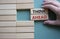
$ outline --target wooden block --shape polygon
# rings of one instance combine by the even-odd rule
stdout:
[[[0,33],[0,39],[3,39],[6,38],[4,39],[9,38],[11,39],[12,38],[17,38],[16,35],[16,33]]]
[[[1,39],[18,39],[16,38],[0,38]]]
[[[17,24],[15,25],[20,26],[25,26],[29,27],[30,26],[34,26],[34,21],[17,21]]]
[[[0,16],[0,21],[16,21],[16,16]]]
[[[12,32],[16,32],[16,27],[0,27],[0,33],[3,32],[1,33],[10,32],[8,33]]]
[[[36,8],[38,9],[31,9],[31,20],[48,20],[48,11],[44,9],[40,8]]]
[[[16,0],[0,0],[0,3],[16,3]]]
[[[34,32],[34,27],[17,27],[17,32],[23,32],[21,33],[30,32]]]
[[[17,38],[34,38],[34,33],[17,33]]]
[[[26,4],[17,4],[17,9],[30,9],[34,8],[34,4],[32,3],[28,3]]]
[[[33,0],[17,0],[17,3],[33,3],[35,1]]]
[[[16,9],[16,4],[0,4],[0,9]]]
[[[0,10],[0,15],[16,15],[16,10]]]
[[[23,39],[35,39],[33,38],[20,38]],[[21,39],[19,38],[18,38],[16,39]]]
[[[13,38],[18,39],[33,39],[34,37],[34,33],[0,33],[0,39],[10,39],[12,38],[15,39]]]
[[[0,38],[1,39],[35,39],[33,38]]]
[[[8,26],[7,27],[11,26],[9,27],[14,26],[16,26],[16,22],[14,21],[10,22],[0,22],[0,27],[6,26],[4,27]]]

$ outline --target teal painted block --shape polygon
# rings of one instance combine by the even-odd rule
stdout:
[[[45,25],[43,24],[44,21],[35,21],[35,39],[60,39],[60,27],[51,26],[51,25]],[[40,8],[43,2],[43,0],[34,0],[34,5],[35,5],[35,8]],[[56,16],[55,16],[55,14],[53,14],[53,12],[49,12],[50,14],[49,14],[50,19],[54,20]],[[51,16],[52,15],[52,16]],[[54,16],[53,16],[54,15]],[[55,17],[54,16],[55,16]]]
[[[36,8],[40,8],[42,6],[43,0],[34,0],[34,7]]]
[[[26,21],[30,20],[30,10],[17,10],[17,21]]]

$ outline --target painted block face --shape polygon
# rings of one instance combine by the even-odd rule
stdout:
[[[31,9],[31,20],[47,20],[48,18],[48,11],[44,9],[40,8],[38,9]]]

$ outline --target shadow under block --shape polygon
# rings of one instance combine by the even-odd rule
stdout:
[[[34,27],[17,27],[17,32],[26,33],[33,33],[34,31]]]
[[[0,22],[0,27],[12,27],[12,26],[16,27],[16,22],[14,21],[10,22]]]
[[[34,8],[34,3],[26,3],[22,4],[17,4],[16,7],[17,5],[17,9],[30,9]]]
[[[16,15],[17,11],[16,13],[16,10],[0,10],[0,15]]]
[[[16,0],[0,0],[0,3],[16,3]]]
[[[18,4],[19,3],[33,3],[35,1],[33,0],[16,0]]]
[[[16,4],[0,4],[0,9],[5,9],[3,10],[8,9],[8,10],[11,9],[16,9]]]
[[[17,21],[16,25],[19,26],[23,26],[21,27],[25,26],[29,27],[30,26],[34,26],[34,21]]]

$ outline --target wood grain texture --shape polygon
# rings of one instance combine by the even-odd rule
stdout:
[[[16,21],[16,16],[0,16],[0,21]]]
[[[33,0],[17,0],[17,3],[33,3],[35,1]]]
[[[0,32],[16,32],[19,33],[17,32],[24,33],[30,33],[34,32],[34,27],[0,27]]]
[[[35,39],[33,38],[0,38],[1,39]]]
[[[0,9],[16,9],[16,4],[0,4]]]
[[[23,39],[35,39],[33,38],[20,38]],[[18,38],[16,39],[21,39],[19,38]]]
[[[30,26],[34,26],[34,21],[17,21],[16,25],[19,26],[28,26],[26,27]]]
[[[10,25],[10,27],[12,26],[16,26],[16,22],[14,21],[10,22],[0,22],[0,27],[5,27],[3,26],[7,27],[5,26],[9,27]]]
[[[12,38],[17,38],[16,35],[16,33],[0,33],[0,39],[6,38],[4,39],[9,38],[11,39]]]
[[[16,3],[16,0],[0,0],[0,3]]]
[[[17,33],[17,38],[34,38],[34,33]]]
[[[12,32],[16,32],[16,27],[0,27],[0,33],[3,32],[1,33],[10,32],[8,33]]]
[[[28,3],[26,4],[17,4],[17,9],[30,9],[34,8],[34,4],[32,3]]]
[[[0,10],[0,15],[15,15],[16,14],[16,10]]]
[[[30,32],[34,32],[34,27],[17,27],[17,32],[22,32],[23,33],[28,32],[32,33]]]
[[[30,38],[34,38],[34,33],[0,33],[0,39],[3,39],[6,38],[4,39],[9,38],[11,39],[12,38],[15,39],[13,38],[22,39],[26,38],[24,39],[28,38],[26,39]]]

